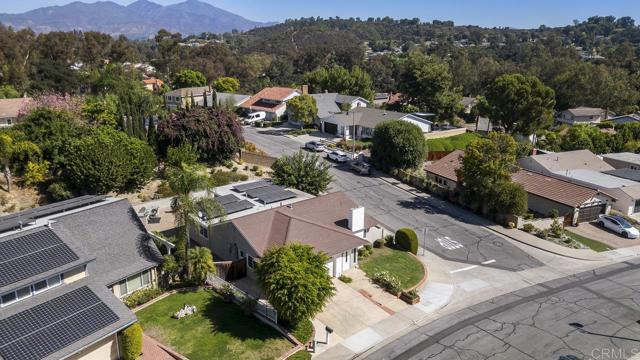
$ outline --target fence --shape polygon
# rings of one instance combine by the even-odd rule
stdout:
[[[207,277],[206,283],[217,289],[228,286],[232,289],[233,295],[233,301],[240,306],[247,299],[256,300],[256,306],[254,311],[275,324],[277,324],[277,312],[266,300],[260,299],[256,299],[250,295],[228,282],[213,274],[208,274]]]
[[[240,159],[246,163],[258,165],[266,167],[271,167],[277,158],[244,150],[241,150],[240,155]]]

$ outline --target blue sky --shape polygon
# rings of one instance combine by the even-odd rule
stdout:
[[[636,0],[481,0],[374,0],[359,1],[330,0],[202,0],[221,8],[238,14],[253,20],[266,21],[281,21],[287,18],[294,18],[315,16],[328,17],[332,16],[364,18],[390,16],[394,18],[412,18],[417,17],[426,22],[434,19],[452,20],[457,24],[470,24],[490,27],[497,26],[506,26],[524,28],[537,27],[542,24],[549,26],[558,26],[570,24],[574,19],[583,20],[592,15],[632,16],[640,24],[640,1]],[[27,11],[37,7],[66,4],[72,0],[1,0],[0,12],[14,13]],[[151,0],[161,4],[177,3],[182,0]],[[129,4],[134,0],[112,0],[121,4]],[[95,0],[82,0],[89,3]]]

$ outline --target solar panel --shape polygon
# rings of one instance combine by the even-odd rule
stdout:
[[[0,320],[0,356],[6,360],[34,360],[41,359],[74,343],[118,321],[119,317],[90,289],[84,286],[36,306]]]
[[[230,195],[218,196],[216,196],[215,199],[216,200],[222,205],[240,201],[241,199],[236,196],[232,194],[228,194]]]
[[[227,214],[231,214],[239,212],[245,210],[253,208],[254,205],[250,202],[246,200],[241,201],[227,204],[223,205]]]
[[[278,191],[270,192],[261,195],[257,198],[265,204],[267,204],[294,198],[296,197],[296,194],[288,190],[282,190]]]
[[[0,287],[8,285],[31,277],[80,259],[51,229],[44,229],[39,231],[23,235],[6,241],[0,242]]]
[[[260,196],[261,195],[271,192],[275,192],[284,190],[284,187],[280,186],[273,185],[269,185],[269,186],[262,187],[249,190],[246,191],[246,195],[252,198],[255,198]]]
[[[238,192],[245,192],[248,190],[267,186],[271,184],[271,182],[266,180],[262,180],[249,183],[234,186],[232,189]]]

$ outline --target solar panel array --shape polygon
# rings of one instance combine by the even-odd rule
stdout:
[[[119,317],[90,289],[84,286],[24,311],[0,320],[0,357],[5,360],[34,360],[41,359],[62,349],[118,321]]]
[[[242,193],[252,189],[263,187],[267,186],[271,184],[271,182],[266,180],[262,180],[249,183],[234,186],[233,189],[238,192]]]
[[[240,198],[232,194],[228,194],[230,195],[216,196],[215,199],[222,205],[240,201]]]
[[[0,217],[0,232],[4,232],[20,228],[20,222],[25,225],[34,220],[42,217],[52,215],[58,213],[75,209],[88,205],[102,201],[107,197],[105,196],[86,195],[71,199],[39,207]]]
[[[75,261],[79,259],[78,255],[71,250],[51,229],[46,228],[39,231],[30,233],[5,241],[0,242],[0,287],[3,287]]]
[[[258,196],[258,200],[259,200],[265,204],[268,204],[289,199],[295,198],[296,194],[291,191],[287,190],[277,190],[275,191],[269,192],[262,194]]]
[[[249,190],[246,191],[246,195],[252,198],[256,198],[260,196],[261,195],[282,190],[284,190],[284,187],[275,185],[269,185],[267,186],[266,186]]]
[[[223,205],[227,214],[231,214],[246,210],[253,208],[254,204],[246,200],[242,200],[240,201]]]

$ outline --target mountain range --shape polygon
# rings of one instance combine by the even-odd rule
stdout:
[[[172,32],[179,32],[184,35],[199,34],[203,32],[222,33],[234,30],[244,31],[258,27],[271,25],[274,23],[264,23],[252,21],[238,15],[197,0],[189,0],[179,3],[165,6],[146,0],[139,0],[126,6],[109,1],[99,1],[94,3],[74,2],[61,6],[55,6],[43,7],[19,14],[0,14],[0,22],[6,26],[11,26],[16,29],[29,28],[38,33],[56,31],[97,31],[114,35],[124,35],[130,38],[150,38],[163,28]]]

